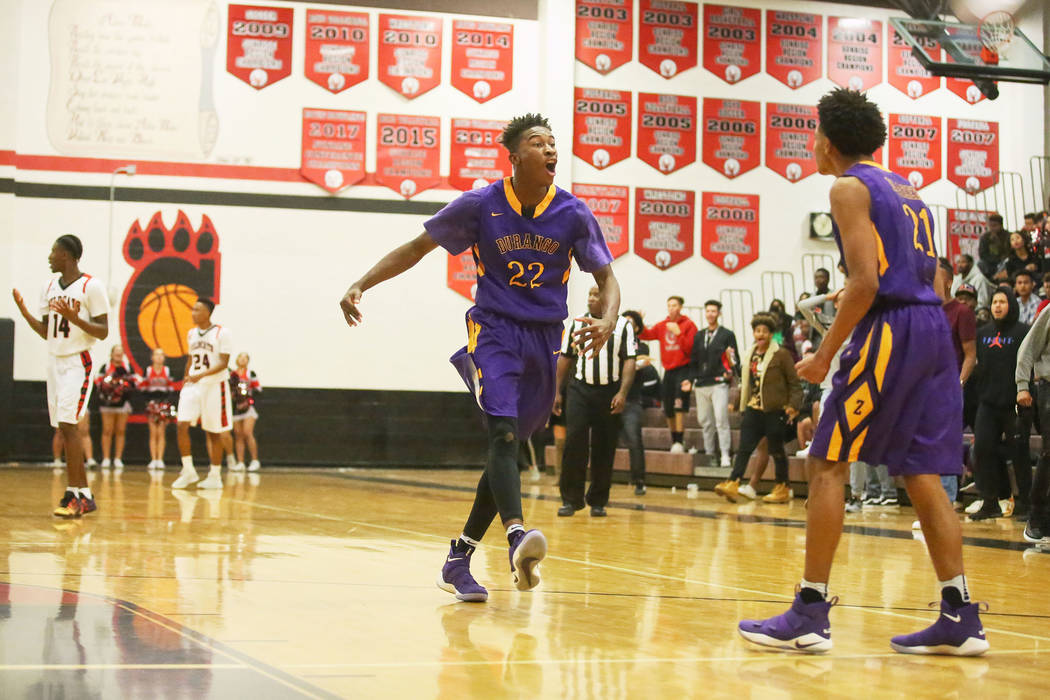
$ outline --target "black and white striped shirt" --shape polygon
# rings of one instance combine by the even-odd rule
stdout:
[[[575,360],[574,377],[578,380],[591,385],[604,385],[619,382],[625,360],[637,357],[637,345],[632,325],[627,318],[620,316],[614,331],[607,342],[593,358],[583,357],[574,340],[574,333],[585,325],[574,318],[564,336],[561,351],[564,357]]]

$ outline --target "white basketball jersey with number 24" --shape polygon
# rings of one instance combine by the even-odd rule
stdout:
[[[190,329],[187,336],[187,345],[189,349],[190,363],[188,374],[193,375],[208,371],[220,363],[220,354],[231,355],[232,341],[232,335],[229,330],[219,325],[213,325],[204,331],[196,327]],[[229,374],[228,368],[222,372],[207,376],[200,380],[200,384],[217,384],[228,380]]]

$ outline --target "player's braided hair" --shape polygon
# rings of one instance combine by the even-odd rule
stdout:
[[[504,129],[501,136],[501,142],[509,152],[515,152],[519,144],[522,134],[527,130],[531,128],[540,126],[550,129],[550,125],[547,119],[540,114],[527,113],[527,114],[516,117],[511,120]]]
[[[887,132],[885,124],[877,106],[862,93],[843,88],[836,88],[822,97],[818,104],[818,110],[820,129],[842,155],[848,157],[868,156],[872,154],[885,143]]]
[[[56,241],[58,245],[66,250],[74,259],[79,261],[83,252],[83,244],[77,236],[70,234],[66,234],[59,237]]]

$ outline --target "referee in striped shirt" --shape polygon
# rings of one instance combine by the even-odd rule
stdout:
[[[604,517],[609,498],[614,460],[625,402],[635,374],[636,341],[632,327],[627,318],[619,317],[615,330],[605,345],[592,357],[581,356],[573,341],[573,332],[583,325],[577,318],[564,337],[557,368],[557,392],[553,413],[560,415],[564,406],[566,417],[566,436],[559,484],[563,505],[558,511],[558,516],[569,516],[589,505],[592,517]],[[600,318],[603,307],[597,286],[590,288],[588,296],[588,316]],[[591,487],[583,495],[589,456],[591,467]],[[568,379],[567,398],[564,390]]]

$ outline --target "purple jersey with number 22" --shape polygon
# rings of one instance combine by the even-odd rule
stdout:
[[[554,399],[556,365],[564,320],[567,316],[566,291],[573,256],[583,271],[594,273],[613,260],[597,221],[584,202],[552,184],[543,200],[531,211],[524,211],[507,178],[458,197],[425,223],[425,231],[453,256],[472,248],[478,275],[476,305],[466,313],[468,344],[450,358],[486,415],[517,418],[519,437],[527,438],[547,421]]]

